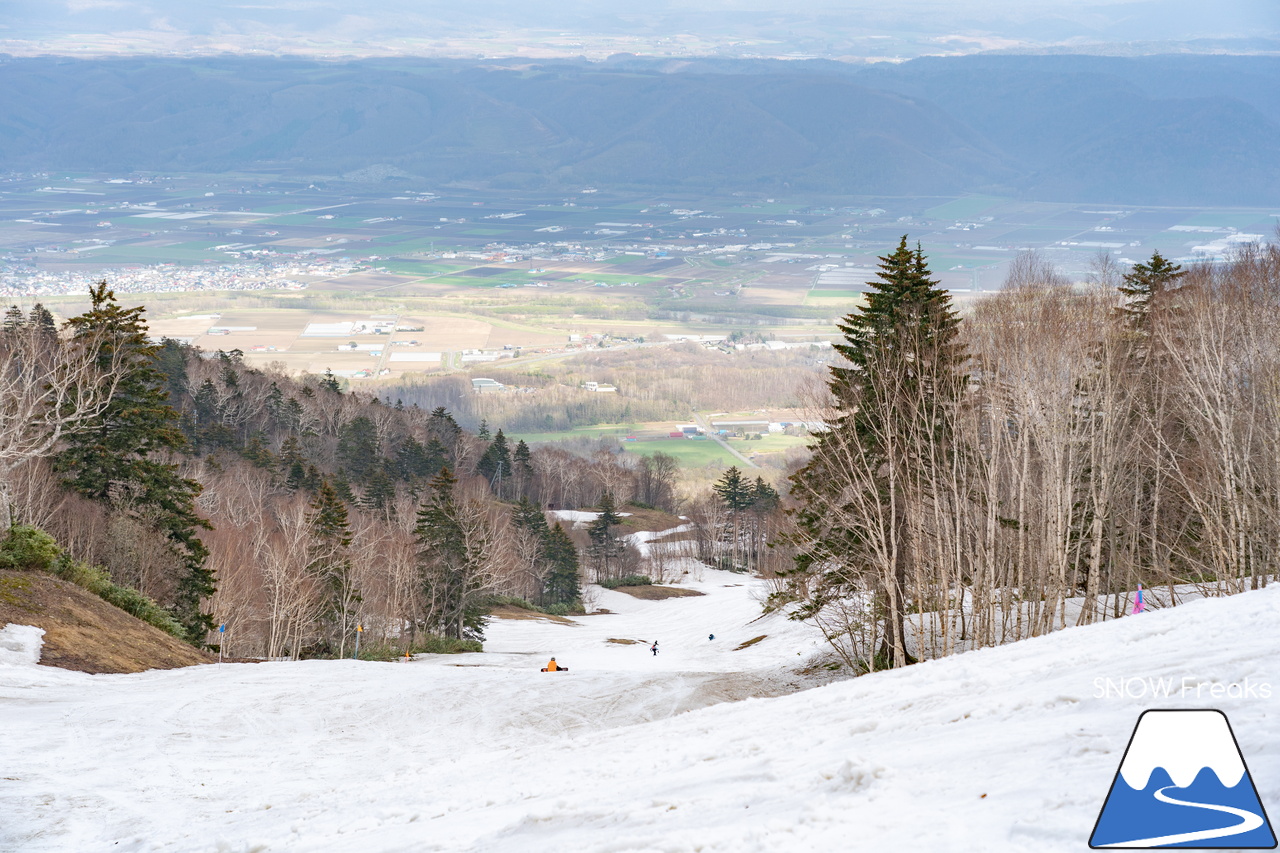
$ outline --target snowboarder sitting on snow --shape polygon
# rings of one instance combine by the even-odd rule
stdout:
[[[546,667],[542,668],[541,672],[550,672],[563,671],[567,672],[568,668],[557,664],[556,660],[553,656]]]

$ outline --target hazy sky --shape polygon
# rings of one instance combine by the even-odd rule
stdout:
[[[253,50],[261,52],[319,52],[334,47],[383,53],[431,53],[449,40],[506,36],[497,53],[556,43],[557,31],[617,39],[684,39],[677,52],[710,50],[744,41],[769,41],[830,54],[858,54],[866,40],[888,40],[908,53],[927,52],[930,42],[961,50],[1048,45],[1265,38],[1280,38],[1280,0],[891,0],[534,0],[291,0],[255,2],[240,0],[0,0],[0,52],[160,52],[198,50]]]

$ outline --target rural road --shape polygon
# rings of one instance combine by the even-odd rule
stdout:
[[[707,435],[713,440],[717,441],[724,449],[743,463],[747,468],[756,468],[760,467],[731,446],[723,439],[715,434],[707,422],[699,415],[695,413],[694,418],[699,427],[703,428]]]

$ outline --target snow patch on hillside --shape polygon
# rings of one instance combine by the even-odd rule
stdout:
[[[0,666],[28,666],[38,664],[41,656],[44,630],[40,627],[10,624],[0,629]]]

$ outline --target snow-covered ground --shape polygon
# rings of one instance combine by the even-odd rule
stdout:
[[[811,629],[773,616],[757,620],[760,582],[709,570],[695,586],[709,595],[652,602],[604,591],[598,605],[617,612],[560,624],[546,620],[496,621],[484,655],[427,657],[407,664],[316,662],[210,666],[133,675],[93,676],[24,664],[0,665],[0,850],[45,851],[654,851],[1083,851],[1139,713],[1146,708],[1221,708],[1229,717],[1265,806],[1280,814],[1280,589],[1214,599],[768,699],[722,702],[758,690],[779,694],[802,679],[785,673],[821,647]],[[1153,699],[1143,682],[1128,681],[1122,695],[1104,695],[1105,681],[1171,678],[1172,697]],[[572,670],[566,674],[539,673],[551,653]],[[738,652],[737,645],[762,634],[768,638]]]

